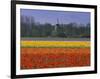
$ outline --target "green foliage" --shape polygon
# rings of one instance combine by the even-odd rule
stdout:
[[[35,22],[34,17],[29,17],[21,16],[21,37],[58,37],[73,38],[85,38],[83,37],[88,38],[90,37],[90,24],[89,23],[85,25],[81,24],[74,23],[64,24],[59,24],[53,25],[49,23],[42,24]]]

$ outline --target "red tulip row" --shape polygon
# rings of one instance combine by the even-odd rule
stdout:
[[[47,68],[51,68],[66,67],[74,67],[89,66],[90,64],[90,48],[21,48],[21,69],[32,69]]]

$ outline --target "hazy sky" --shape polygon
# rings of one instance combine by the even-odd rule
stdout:
[[[33,16],[36,22],[39,22],[43,24],[43,23],[47,23],[56,24],[57,23],[57,19],[59,19],[59,22],[62,23],[66,24],[71,22],[75,22],[81,24],[85,24],[90,23],[90,13],[88,12],[76,12],[72,11],[74,12],[68,11],[57,11],[45,10],[41,10],[27,9],[21,9],[20,12],[21,10],[21,15],[28,16]]]

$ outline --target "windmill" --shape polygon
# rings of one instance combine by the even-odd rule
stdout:
[[[56,24],[54,29],[55,31],[56,32],[57,32],[57,28],[60,26],[59,19],[57,19],[57,24]]]
[[[60,27],[59,20],[58,18],[57,20],[57,24],[55,24],[54,29],[52,32],[52,36],[57,36],[58,34],[57,33],[57,29],[59,25]]]

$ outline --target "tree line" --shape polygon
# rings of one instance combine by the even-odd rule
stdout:
[[[35,21],[34,17],[25,16],[21,16],[21,23],[20,21],[21,25],[21,37],[58,37],[73,38],[89,38],[90,36],[90,23],[84,24],[72,23],[64,24],[60,24],[59,21],[55,24],[47,23],[42,24],[38,22],[35,22]]]

